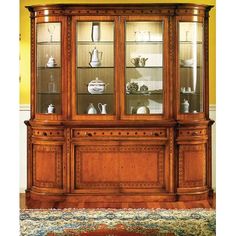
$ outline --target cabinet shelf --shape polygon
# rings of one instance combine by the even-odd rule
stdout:
[[[97,67],[85,66],[77,66],[77,69],[114,69],[114,66],[101,66]]]
[[[162,95],[163,93],[163,92],[161,89],[160,91],[156,90],[154,91],[149,91],[143,92],[139,91],[130,93],[128,92],[126,92],[126,95],[129,96],[149,96]]]
[[[42,42],[37,42],[37,45],[44,45],[48,46],[53,45],[60,45],[61,43],[61,41],[44,41]]]
[[[82,96],[80,95],[85,96],[104,96],[105,95],[106,96],[110,96],[115,94],[113,93],[109,93],[97,94],[83,93],[77,93],[77,96]]]
[[[61,95],[61,93],[59,92],[37,92],[38,95]]]
[[[144,67],[140,66],[139,67],[131,66],[126,66],[127,69],[150,69],[163,68],[163,66],[142,66]]]
[[[48,70],[47,69],[53,70],[51,69],[61,69],[61,66],[48,67],[46,66],[38,66],[37,69],[42,70],[46,70],[44,69]]]
[[[191,69],[195,68],[199,69],[203,68],[200,66],[195,66],[197,67],[191,66],[185,66],[181,65],[180,68],[183,69]]]
[[[126,44],[129,45],[143,45],[141,44],[146,45],[150,45],[161,44],[164,42],[160,40],[156,40],[158,41],[126,41]]]
[[[194,41],[179,41],[180,44],[202,44],[202,41],[192,42]]]
[[[95,41],[97,42],[91,41],[77,41],[77,45],[110,45],[114,44],[114,41]]]
[[[181,95],[200,95],[200,93],[198,92],[194,92],[190,91],[192,92],[180,92]]]

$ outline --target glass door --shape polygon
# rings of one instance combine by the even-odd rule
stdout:
[[[197,22],[179,22],[179,76],[180,80],[179,84],[180,98],[180,105],[179,109],[181,114],[197,114],[203,112],[204,103],[204,85],[203,62],[203,23]]]
[[[36,73],[36,113],[47,114],[62,114],[62,96],[61,94],[62,88],[61,49],[61,22],[50,22],[46,23],[44,22],[42,23],[37,23],[36,28],[36,35],[37,33],[36,41],[36,58],[37,62]]]
[[[75,69],[76,73],[75,78],[76,83],[75,94],[75,108],[76,116],[79,116],[79,119],[83,118],[88,119],[94,119],[94,116],[100,116],[96,119],[108,119],[116,114],[115,78],[115,47],[114,43],[115,39],[115,22],[108,17],[101,17],[98,19],[91,16],[88,21],[81,17],[75,21],[76,43],[75,53],[76,61],[76,67]]]
[[[164,21],[142,21],[126,21],[125,24],[125,112],[126,115],[148,116],[153,115],[160,115],[164,113],[163,100],[164,102],[163,91],[163,83],[164,79],[163,66],[163,54],[164,47],[163,43],[164,33]]]

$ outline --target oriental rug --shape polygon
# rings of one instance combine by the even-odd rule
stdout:
[[[42,209],[40,210],[30,209],[20,211],[20,235],[25,236],[68,236],[73,235],[90,236],[99,236],[103,235],[110,236],[139,236],[143,235],[150,236],[168,236],[172,235],[179,236],[212,236],[216,235],[216,215],[215,210],[211,209],[168,210],[164,209],[60,209]]]

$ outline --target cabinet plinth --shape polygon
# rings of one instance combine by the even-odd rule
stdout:
[[[58,4],[41,6],[28,6],[31,16],[31,97],[32,108],[30,120],[25,122],[27,126],[27,199],[45,202],[63,202],[63,206],[69,207],[84,203],[90,206],[93,202],[102,203],[118,203],[125,206],[129,203],[164,201],[197,200],[208,198],[212,192],[211,181],[211,126],[213,122],[209,119],[208,41],[208,14],[211,6],[188,4],[105,4],[99,5]]]

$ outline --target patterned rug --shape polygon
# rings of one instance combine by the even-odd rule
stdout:
[[[165,235],[186,236],[212,236],[216,235],[216,215],[215,210],[198,209],[180,210],[152,209],[60,209],[52,209],[38,210],[29,209],[20,211],[20,228],[22,236],[59,236],[80,235],[86,236],[91,235],[123,236],[127,235],[134,236],[144,235],[149,236]]]

